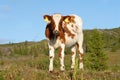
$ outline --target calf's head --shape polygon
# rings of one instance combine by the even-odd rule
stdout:
[[[47,27],[49,28],[50,32],[52,32],[55,36],[59,36],[60,32],[63,31],[64,31],[64,27],[62,26],[63,24],[62,25],[63,22],[68,23],[71,21],[71,16],[63,16],[60,14],[55,14],[51,15],[44,15],[44,19],[46,23],[47,21]]]

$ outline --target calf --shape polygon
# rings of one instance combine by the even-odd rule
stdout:
[[[49,55],[50,62],[49,66],[49,70],[50,72],[53,71],[53,67],[54,53],[55,49],[59,47],[60,49],[59,53],[60,63],[60,70],[63,71],[64,71],[65,67],[64,66],[64,56],[65,46],[71,48],[72,56],[72,61],[71,68],[74,68],[75,64],[76,49],[76,45],[77,45],[78,51],[80,58],[79,68],[82,69],[83,69],[83,59],[82,61],[83,54],[83,50],[82,46],[83,40],[82,23],[82,21],[80,17],[76,15],[71,15],[63,16],[60,14],[54,14],[52,15],[44,15],[44,19],[47,23],[46,29],[45,32],[46,38],[48,39]]]

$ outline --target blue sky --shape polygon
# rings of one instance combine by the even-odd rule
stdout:
[[[44,36],[46,24],[43,19],[43,15],[47,14],[60,13],[64,15],[75,14],[79,15],[83,20],[83,29],[93,29],[95,28],[106,29],[118,27],[120,26],[120,0],[0,0],[0,44],[12,42],[14,43],[26,41],[39,41],[45,39],[45,34]]]

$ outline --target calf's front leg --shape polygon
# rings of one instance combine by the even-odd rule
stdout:
[[[49,58],[50,62],[49,67],[49,72],[52,72],[53,71],[53,67],[54,55],[54,47],[48,44],[49,50]]]
[[[64,61],[64,56],[65,44],[61,44],[60,49],[59,55],[60,61],[60,70],[63,71],[65,70]]]

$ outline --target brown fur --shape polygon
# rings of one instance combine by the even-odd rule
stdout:
[[[60,46],[59,53],[59,58],[61,58],[61,54],[62,48]]]
[[[75,34],[71,33],[71,31],[65,26],[67,25],[66,23],[64,27],[66,34],[67,32],[68,36],[71,36],[69,37],[74,38]]]

